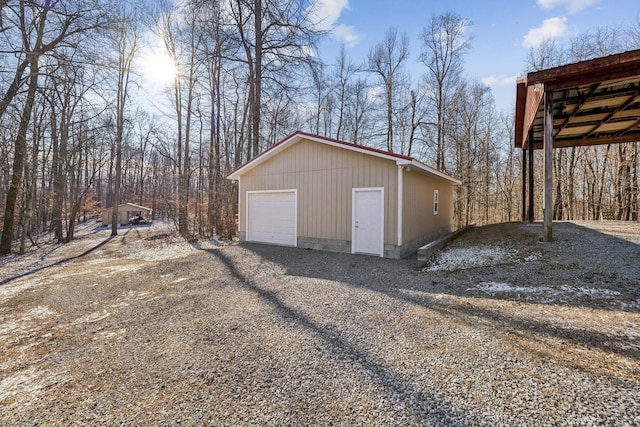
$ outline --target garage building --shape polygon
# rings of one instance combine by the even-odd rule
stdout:
[[[412,254],[419,247],[452,231],[454,185],[460,185],[459,181],[410,157],[387,152],[302,132],[296,132],[233,171],[227,178],[237,181],[239,186],[239,238],[243,241],[399,258]]]

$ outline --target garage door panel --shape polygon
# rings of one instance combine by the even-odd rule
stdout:
[[[295,191],[281,192],[248,193],[248,240],[253,242],[268,243],[282,245],[293,246],[297,246],[296,229],[296,195]]]

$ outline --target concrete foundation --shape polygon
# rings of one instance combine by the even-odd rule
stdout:
[[[298,247],[303,248],[333,252],[347,253],[351,253],[351,241],[343,240],[321,239],[319,238],[303,237],[298,236],[297,243]]]
[[[426,244],[450,233],[450,228],[449,226],[434,232],[430,233],[410,241],[401,246],[386,244],[384,246],[384,258],[399,259],[404,258],[414,254],[420,248]],[[297,248],[318,250],[341,253],[351,253],[351,241],[347,240],[337,240],[297,236]],[[239,237],[241,242],[246,242],[246,234],[241,232]]]

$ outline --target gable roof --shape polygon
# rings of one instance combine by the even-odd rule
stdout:
[[[133,208],[136,210],[142,210],[151,212],[153,209],[132,203],[126,202],[128,203],[123,203],[118,205],[118,209],[119,211],[124,207],[128,207]],[[108,211],[113,210],[113,207],[108,207],[110,208],[105,208],[105,211]]]
[[[461,185],[460,181],[446,174],[424,164],[411,157],[403,155],[380,150],[309,133],[297,131],[282,140],[268,149],[262,152],[252,159],[234,170],[226,178],[238,181],[243,174],[276,155],[287,148],[302,140],[308,140],[347,150],[377,157],[393,161],[398,165],[403,166],[409,166],[412,170],[448,181],[456,185]]]

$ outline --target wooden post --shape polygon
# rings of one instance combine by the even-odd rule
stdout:
[[[528,221],[533,224],[534,220],[534,156],[533,133],[533,129],[530,130],[529,141],[530,141],[528,150],[529,152],[528,158],[529,166],[528,168],[529,172],[529,194],[528,201],[529,199],[528,216]]]
[[[543,140],[544,148],[544,222],[543,227],[544,241],[550,243],[553,239],[552,231],[553,199],[553,178],[552,159],[553,137],[553,90],[545,91],[544,118],[544,138]]]
[[[523,146],[522,153],[522,222],[525,222],[527,219],[527,214],[526,210],[527,204],[526,205],[527,185],[527,152]]]

